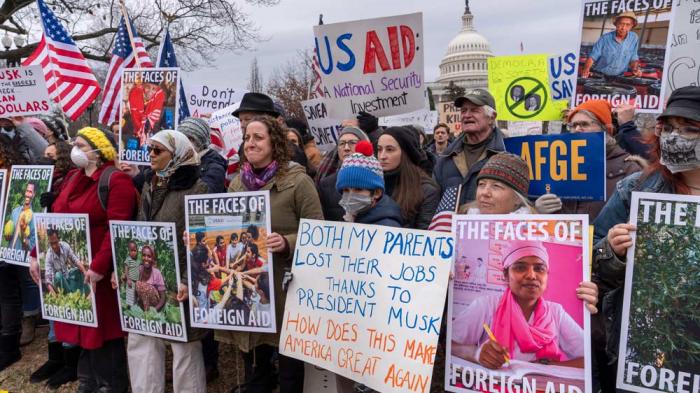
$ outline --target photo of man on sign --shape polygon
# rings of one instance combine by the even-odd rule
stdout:
[[[614,19],[615,30],[601,35],[594,45],[592,50],[582,70],[581,75],[584,78],[588,78],[593,70],[608,76],[619,76],[629,69],[634,75],[638,77],[642,75],[639,65],[638,47],[639,39],[638,35],[631,30],[637,26],[637,18],[634,12],[628,11],[616,16]]]

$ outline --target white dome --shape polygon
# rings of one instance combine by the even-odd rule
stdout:
[[[462,53],[477,52],[481,51],[490,53],[490,44],[487,39],[474,30],[462,30],[457,36],[452,39],[448,46],[447,55],[458,53]]]

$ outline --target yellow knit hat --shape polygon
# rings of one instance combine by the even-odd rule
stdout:
[[[93,127],[85,127],[78,131],[77,136],[81,137],[87,141],[90,145],[100,156],[105,161],[114,161],[117,156],[117,152],[113,142],[109,138],[104,131]]]

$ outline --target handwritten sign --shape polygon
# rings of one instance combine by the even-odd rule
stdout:
[[[697,322],[700,312],[695,301],[699,284],[697,272],[700,261],[696,240],[700,233],[700,197],[695,196],[632,192],[630,223],[636,226],[633,236],[633,245],[627,251],[618,370],[617,375],[617,388],[628,391],[648,393],[694,391],[700,386],[700,378],[694,353],[698,340]]]
[[[2,98],[0,101],[0,116],[6,117],[17,116],[24,116],[36,114],[46,113],[50,111],[50,99],[41,67],[42,66],[36,65],[24,67],[7,68],[0,70],[0,91]]]
[[[513,137],[531,135],[541,135],[543,132],[543,126],[542,122],[532,121],[508,121],[508,128],[505,130],[501,130],[509,137]]]
[[[241,88],[229,86],[221,86],[221,83],[205,83],[201,84],[187,83],[183,83],[187,102],[192,117],[200,117],[208,118],[214,113],[238,102],[240,102],[244,94],[249,91]]]
[[[379,125],[385,127],[398,126],[413,125],[421,127],[426,134],[433,134],[433,128],[438,124],[438,115],[437,111],[432,111],[428,109],[423,109],[421,110],[412,112],[405,114],[379,118]]]
[[[459,108],[455,107],[453,102],[444,102],[438,104],[439,123],[443,123],[448,125],[452,134],[456,136],[461,133],[461,116]]]
[[[424,107],[425,82],[424,77],[422,13],[396,16],[314,26],[315,45],[325,97],[331,117],[340,119],[355,118],[361,110],[379,117],[400,114],[418,110]]]
[[[304,113],[309,127],[309,131],[313,136],[318,147],[322,152],[326,152],[336,147],[339,133],[342,129],[340,120],[333,118],[329,115],[327,102],[322,99],[318,98],[301,102]]]
[[[297,358],[357,381],[381,392],[401,392],[410,391],[427,393],[430,386],[433,366],[454,245],[452,234],[367,225],[309,220],[304,219],[300,223],[292,271],[294,278],[288,290],[279,348],[282,354]]]
[[[570,52],[563,55],[552,56],[548,58],[548,68],[551,98],[555,100],[567,99],[571,99],[575,93],[577,57],[576,53]]]
[[[212,146],[225,158],[229,159],[233,151],[238,152],[243,140],[243,133],[239,119],[232,115],[233,111],[237,109],[240,105],[240,101],[212,113],[208,120],[208,123],[211,129],[211,134]]]
[[[674,15],[671,24],[670,46],[668,51],[669,65],[665,74],[666,82],[666,96],[674,90],[686,86],[700,86],[700,3],[692,0],[676,0],[673,6]]]
[[[673,0],[624,1],[616,0],[583,0],[580,34],[579,60],[577,74],[576,92],[571,106],[573,107],[592,99],[605,99],[614,107],[627,103],[635,104],[638,113],[658,113],[663,109],[665,84],[663,76],[668,68],[668,48],[671,38],[669,32]],[[616,33],[615,18],[628,11],[635,15],[636,23],[626,34],[622,44],[615,43],[620,40]]]
[[[554,193],[562,199],[585,200],[605,200],[606,196],[605,167],[605,136],[603,132],[592,132],[590,133],[573,133],[553,135],[536,135],[508,138],[504,140],[505,146],[507,151],[520,156],[528,163],[531,181],[528,196],[535,197],[548,193]]]

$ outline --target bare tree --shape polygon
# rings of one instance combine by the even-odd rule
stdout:
[[[192,69],[204,64],[211,65],[216,54],[222,51],[248,49],[251,43],[259,39],[257,27],[240,7],[240,0],[126,0],[126,5],[132,20],[147,49],[155,55],[164,29],[169,26],[171,37],[178,50],[178,59],[184,69]],[[111,46],[121,18],[118,0],[44,0],[67,28],[87,59],[108,62],[111,56]],[[34,0],[0,0],[0,30],[28,36],[30,43],[21,48],[0,52],[0,59],[27,57],[36,47],[42,32],[38,9]],[[268,6],[277,4],[279,0],[244,0],[251,5]]]
[[[263,93],[263,83],[258,64],[257,56],[251,61],[250,76],[247,88],[250,92]]]
[[[267,86],[267,92],[283,105],[288,117],[294,117],[304,120],[305,116],[300,102],[309,99],[309,90],[313,77],[311,66],[312,59],[309,51],[299,51],[296,57],[287,61],[286,63],[274,69]]]

